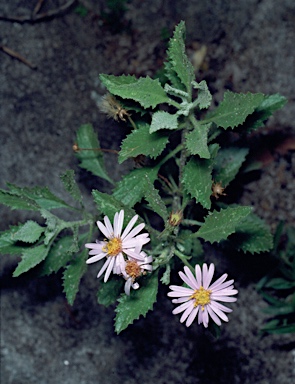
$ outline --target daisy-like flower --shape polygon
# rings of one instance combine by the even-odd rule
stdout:
[[[138,234],[145,226],[143,223],[138,225],[134,228],[133,227],[139,216],[135,215],[130,221],[122,234],[124,215],[124,209],[119,212],[115,213],[113,227],[107,215],[104,218],[104,224],[98,220],[97,225],[99,229],[106,238],[105,240],[94,243],[89,243],[85,244],[85,247],[90,249],[89,254],[91,257],[85,263],[90,264],[105,258],[107,259],[97,275],[98,279],[105,271],[104,282],[106,282],[112,272],[115,274],[124,274],[126,263],[124,254],[134,259],[141,259],[140,254],[142,246],[150,241],[148,233]]]
[[[234,280],[225,281],[227,277],[227,273],[223,275],[211,285],[215,267],[211,263],[208,270],[207,264],[203,264],[202,271],[199,265],[195,265],[195,277],[187,266],[184,267],[184,273],[179,271],[179,275],[184,282],[189,286],[189,288],[181,286],[171,285],[170,288],[172,291],[168,293],[168,296],[176,298],[172,300],[174,304],[181,304],[173,310],[172,314],[177,314],[183,312],[180,321],[182,323],[186,321],[186,326],[189,327],[198,314],[198,324],[203,323],[204,327],[208,328],[209,316],[219,327],[221,324],[221,319],[227,322],[228,318],[225,314],[233,311],[219,302],[234,302],[238,299],[231,297],[239,292],[233,286]]]
[[[129,296],[131,287],[134,289],[139,289],[139,284],[134,280],[146,273],[147,270],[151,272],[154,268],[150,264],[153,260],[153,256],[148,256],[144,251],[138,252],[138,249],[135,249],[135,254],[137,254],[137,258],[129,257],[127,261],[126,260],[125,270],[123,271],[123,275],[126,281],[124,289],[127,296]]]

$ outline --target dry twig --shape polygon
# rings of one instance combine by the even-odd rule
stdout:
[[[20,61],[31,68],[31,69],[35,69],[38,67],[27,60],[21,55],[15,51],[5,46],[1,45],[0,46],[0,50],[1,50],[5,53],[11,57],[12,57]]]
[[[63,5],[55,9],[48,11],[49,12],[38,13],[42,5],[43,1],[39,1],[36,5],[34,10],[30,16],[19,16],[21,17],[15,16],[17,17],[11,16],[6,16],[0,15],[0,20],[5,21],[11,22],[26,23],[30,23],[39,22],[46,19],[61,15],[62,14],[68,10],[77,0],[70,0]]]

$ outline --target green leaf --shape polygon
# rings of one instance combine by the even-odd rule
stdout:
[[[14,278],[34,267],[39,264],[39,263],[45,259],[50,249],[50,247],[43,244],[33,248],[29,248],[23,251],[22,255],[22,259],[15,270],[13,274]]]
[[[104,167],[103,156],[102,152],[99,151],[100,145],[99,141],[95,133],[91,124],[85,124],[80,127],[77,132],[77,143],[78,147],[82,149],[76,153],[77,158],[80,160],[80,167],[85,169],[90,172],[94,175],[104,179],[112,183],[113,182],[106,172]],[[84,148],[86,150],[81,150]],[[94,150],[90,150],[93,148]]]
[[[57,208],[68,208],[69,206],[67,203],[56,196],[50,191],[48,187],[44,187],[36,186],[31,188],[27,187],[22,188],[10,183],[6,183],[12,193],[16,196],[21,196],[19,197],[30,199],[35,206],[36,204],[37,209],[41,208],[49,210]]]
[[[44,228],[40,226],[35,222],[31,220],[29,220],[16,232],[14,234],[14,240],[16,241],[20,241],[29,243],[33,243],[37,241],[39,239],[45,228]]]
[[[270,280],[265,284],[265,287],[269,288],[278,289],[276,290],[290,289],[294,287],[295,287],[295,282],[293,281],[287,281],[286,279],[282,278],[274,278]]]
[[[160,280],[163,284],[168,285],[170,284],[170,279],[171,269],[170,264],[166,264],[166,269],[162,276]]]
[[[164,129],[168,129],[173,130],[178,128],[178,119],[177,121],[178,116],[175,114],[171,114],[167,112],[163,111],[158,111],[153,114],[150,128],[150,132],[151,134],[159,130]]]
[[[86,271],[87,267],[86,260],[88,256],[88,252],[86,248],[81,253],[77,254],[76,258],[70,262],[70,263],[66,268],[63,275],[63,285],[67,300],[70,305],[73,305],[76,295],[79,289],[80,281],[82,277]]]
[[[41,268],[40,275],[48,275],[54,272],[56,272],[63,267],[65,267],[67,263],[71,260],[73,253],[72,247],[73,243],[73,237],[69,236],[65,236],[56,241],[51,248],[46,258],[43,263]]]
[[[231,236],[230,239],[231,244],[237,248],[245,252],[256,253],[265,252],[271,250],[273,246],[273,237],[269,228],[264,221],[254,214],[250,213],[244,220],[237,224],[235,229],[236,233]]]
[[[28,198],[25,196],[18,195],[4,190],[0,190],[0,203],[4,205],[8,206],[12,209],[16,209],[27,210],[37,211],[39,208],[37,204],[32,200]]]
[[[82,197],[81,192],[75,180],[75,174],[73,170],[68,170],[60,176],[61,179],[67,192],[77,201],[81,204],[82,204]]]
[[[224,148],[220,149],[215,159],[214,166],[214,182],[220,182],[224,188],[234,179],[237,174],[249,151],[249,148],[227,147],[229,148]]]
[[[122,278],[116,278],[114,275],[112,278],[105,283],[102,283],[97,293],[97,300],[99,304],[106,306],[108,306],[115,303],[123,289],[124,285],[124,279]]]
[[[136,214],[134,210],[126,206],[116,199],[115,197],[105,193],[95,190],[93,190],[92,193],[94,200],[97,205],[98,209],[105,215],[109,217],[112,222],[112,220],[116,212],[119,212],[122,208],[124,211],[124,222],[130,221],[135,214]]]
[[[142,315],[145,317],[148,311],[152,309],[155,302],[158,290],[158,276],[155,272],[147,278],[142,279],[142,286],[137,290],[132,290],[130,296],[124,294],[118,299],[119,303],[115,311],[117,312],[115,320],[115,330],[118,334],[125,329],[131,324]]]
[[[5,231],[1,232],[0,233],[0,253],[2,254],[21,255],[25,248],[26,247],[20,246],[15,244],[16,241],[14,237],[14,234],[20,230],[24,225],[25,224],[19,224],[21,225],[9,227],[11,228]]]
[[[194,69],[185,52],[185,45],[184,41],[185,37],[185,24],[182,20],[176,27],[172,38],[170,39],[167,53],[169,62],[170,65],[166,65],[167,77],[170,78],[171,71],[175,72],[178,77],[188,93],[191,93],[191,85],[194,78]]]
[[[205,80],[203,80],[199,83],[195,82],[193,82],[193,87],[196,89],[198,89],[198,94],[197,98],[194,102],[194,104],[198,106],[200,110],[201,109],[206,109],[210,107],[212,99],[212,96],[208,88],[207,84]]]
[[[159,194],[159,191],[155,189],[153,183],[152,183],[147,175],[145,175],[144,184],[144,196],[152,210],[156,213],[165,221],[167,220],[168,216],[167,208],[166,207],[164,203]]]
[[[45,219],[46,223],[45,235],[44,244],[46,245],[60,232],[66,227],[67,227],[67,223],[62,220],[50,212],[44,209],[43,208],[40,212],[41,216]]]
[[[203,120],[204,122],[213,121],[216,125],[226,129],[230,127],[232,128],[236,127],[241,124],[245,121],[247,116],[254,112],[255,109],[260,105],[264,98],[264,95],[260,93],[254,94],[250,93],[244,94],[240,94],[227,91],[224,96],[224,100],[220,104],[216,110],[211,114],[208,119]]]
[[[266,332],[270,334],[278,334],[295,333],[295,324],[277,325],[278,324],[279,324],[278,320],[273,321],[275,322],[269,322],[266,326],[261,329],[261,331]]]
[[[122,143],[121,150],[119,154],[119,163],[123,162],[127,159],[131,157],[135,157],[139,155],[144,155],[152,157],[150,158],[155,158],[160,155],[166,146],[168,140],[168,136],[165,132],[161,132],[149,133],[149,127],[147,124],[143,124],[140,128],[134,131],[130,134],[127,137]]]
[[[225,209],[221,209],[220,211],[214,211],[207,216],[204,223],[201,228],[197,231],[196,235],[211,243],[218,242],[227,238],[230,234],[234,233],[241,220],[245,219],[250,213],[253,207],[247,207],[239,206],[237,207],[229,207]]]
[[[154,168],[145,168],[135,169],[125,176],[123,178],[117,185],[117,186],[113,192],[113,196],[119,201],[131,208],[138,202],[140,202],[144,196],[145,184],[144,186],[145,177],[147,176],[152,184],[157,176],[158,171],[158,167]]]
[[[277,110],[283,107],[287,103],[287,99],[283,96],[279,94],[272,95],[266,95],[261,103],[255,110],[252,114],[248,116],[245,122],[242,127],[243,130],[252,131],[263,126],[265,121]]]
[[[205,160],[194,157],[192,157],[189,161],[184,167],[183,176],[182,182],[187,192],[193,197],[205,208],[209,209],[211,206],[211,202],[210,198],[212,191],[211,193],[212,180],[211,176],[212,166],[212,160]]]
[[[198,155],[202,158],[208,159],[210,158],[210,154],[207,143],[208,136],[208,132],[211,125],[211,123],[204,125],[199,125],[199,124],[190,132],[186,134],[186,139],[185,144],[188,151],[193,155]]]
[[[154,80],[149,77],[141,78],[137,79],[133,76],[117,76],[101,74],[100,78],[103,84],[105,85],[109,92],[120,97],[124,99],[131,99],[140,103],[142,107],[147,108],[155,108],[158,104],[170,102],[158,79]]]

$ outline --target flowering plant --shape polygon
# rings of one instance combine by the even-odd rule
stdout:
[[[110,194],[94,189],[92,195],[98,211],[90,213],[86,209],[72,169],[60,176],[66,190],[77,203],[73,206],[57,197],[47,187],[23,188],[8,183],[8,190],[0,190],[0,202],[13,208],[39,211],[44,221],[40,224],[31,219],[0,234],[0,252],[6,254],[21,255],[21,260],[14,272],[15,277],[33,268],[40,275],[48,275],[63,269],[63,285],[68,302],[72,305],[79,289],[79,284],[89,264],[103,260],[97,277],[105,276],[98,290],[98,302],[107,306],[117,302],[115,328],[118,334],[141,315],[146,315],[156,301],[159,283],[170,286],[171,290],[168,294],[178,306],[173,310],[174,315],[183,311],[180,321],[190,326],[195,318],[207,328],[210,317],[217,326],[228,319],[225,314],[232,310],[219,302],[234,302],[237,291],[233,286],[233,280],[226,281],[226,274],[212,283],[214,265],[207,266],[203,250],[204,243],[223,244],[241,252],[259,253],[270,250],[273,245],[272,235],[267,225],[252,212],[252,207],[240,206],[232,203],[232,182],[238,174],[247,173],[247,155],[249,150],[245,145],[247,135],[262,126],[269,116],[287,102],[281,95],[267,96],[261,93],[238,94],[227,90],[222,101],[215,109],[211,108],[212,96],[205,81],[196,82],[194,69],[184,49],[185,25],[182,21],[176,28],[170,41],[162,80],[145,77],[101,75],[100,79],[108,92],[101,102],[101,110],[117,121],[128,124],[130,132],[122,142],[118,157],[119,164],[131,159],[135,164],[116,184],[105,170],[103,156],[97,136],[90,124],[79,127],[74,147],[81,167],[114,186]],[[72,212],[78,220],[66,221],[55,212],[58,207]],[[184,266],[184,272],[178,272],[184,286],[170,285],[174,278],[173,270],[181,270]],[[101,234],[100,239],[93,243],[95,221]]]

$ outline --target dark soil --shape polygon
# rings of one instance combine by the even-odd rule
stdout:
[[[79,169],[72,148],[78,127],[85,123],[92,123],[104,148],[117,149],[125,133],[124,126],[106,119],[97,108],[97,97],[105,92],[98,79],[99,73],[153,75],[162,67],[168,37],[180,20],[186,20],[188,52],[190,56],[204,44],[207,48],[207,55],[197,79],[206,79],[215,101],[220,101],[226,88],[236,92],[280,93],[290,100],[283,110],[276,113],[253,142],[268,143],[255,148],[253,156],[265,164],[257,178],[246,184],[241,203],[253,205],[256,212],[267,221],[273,230],[281,219],[294,226],[294,184],[295,168],[294,151],[295,89],[295,4],[293,0],[237,0],[145,1],[131,0],[125,12],[102,17],[106,1],[82,1],[90,9],[85,17],[75,12],[75,5],[62,14],[36,22],[18,22],[4,21],[1,16],[29,18],[35,2],[20,0],[6,2],[2,0],[0,4],[1,45],[16,51],[38,68],[34,69],[0,50],[0,126],[1,150],[0,187],[4,189],[6,181],[23,186],[47,185],[60,196],[64,195],[59,175],[67,169],[74,169],[89,206],[91,207],[90,191],[92,187],[108,192],[110,185],[100,179],[90,179],[90,175]],[[262,311],[266,305],[254,288],[268,260],[262,255],[230,257],[207,253],[207,261],[216,261],[219,274],[226,270],[235,280],[240,293],[229,323],[222,326],[221,338],[214,339],[196,323],[188,329],[171,313],[172,306],[163,287],[153,311],[118,336],[113,331],[114,310],[96,305],[97,284],[95,267],[89,269],[81,284],[81,290],[72,308],[67,305],[61,286],[61,275],[37,279],[30,274],[17,278],[10,277],[19,259],[7,256],[1,258],[1,384],[49,384],[134,383],[197,383],[290,384],[295,378],[295,348],[293,335],[259,337],[259,330],[266,318]],[[27,212],[13,211],[1,206],[0,230],[31,217]],[[106,165],[117,181],[129,165],[117,166],[114,155],[106,154]],[[65,4],[66,0],[46,0],[41,11],[46,12]],[[282,137],[281,146],[276,145],[277,137]]]

